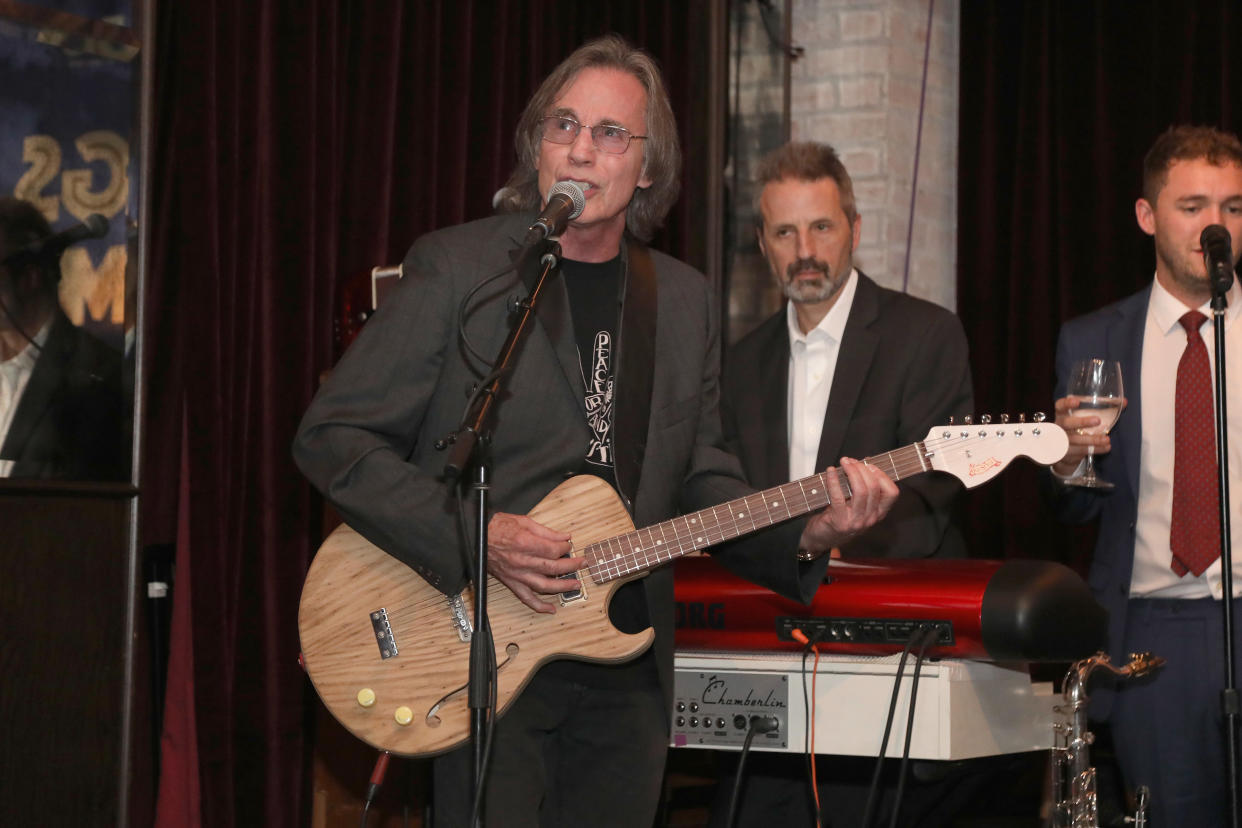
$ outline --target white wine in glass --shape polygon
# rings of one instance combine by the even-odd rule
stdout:
[[[1076,362],[1072,369],[1067,387],[1067,394],[1079,398],[1079,404],[1073,413],[1077,415],[1096,415],[1100,421],[1098,425],[1078,428],[1080,434],[1107,434],[1115,424],[1124,403],[1122,376],[1119,362],[1095,358]],[[1085,467],[1081,473],[1067,479],[1068,484],[1092,488],[1111,489],[1115,485],[1096,474],[1092,447],[1088,447]]]

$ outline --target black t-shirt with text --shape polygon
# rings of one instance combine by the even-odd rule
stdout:
[[[616,487],[613,447],[615,407],[615,379],[622,276],[620,256],[606,262],[590,263],[562,259],[560,270],[568,295],[581,372],[584,406],[590,433],[579,472],[596,475]],[[609,617],[624,632],[638,632],[650,625],[642,581],[632,581],[619,588],[613,598]],[[615,687],[637,681],[648,682],[653,674],[654,663],[650,651],[626,665],[604,671],[609,686]],[[586,679],[579,662],[556,662],[548,668],[556,667],[566,678]],[[599,670],[593,670],[588,675],[599,676]]]

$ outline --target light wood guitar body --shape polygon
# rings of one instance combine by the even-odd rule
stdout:
[[[470,643],[461,639],[449,599],[406,566],[342,524],[325,541],[311,565],[301,600],[299,622],[304,659],[316,690],[331,713],[355,735],[377,748],[405,755],[439,754],[461,743],[470,733],[470,714],[466,697]],[[570,657],[603,662],[623,661],[643,651],[655,638],[652,630],[632,635],[622,634],[609,622],[607,606],[621,579],[594,585],[583,571],[584,597],[561,605],[555,614],[535,613],[522,604],[506,586],[489,577],[488,608],[498,664],[498,711],[505,710],[540,665],[556,657]],[[635,529],[615,490],[597,477],[580,475],[561,484],[529,514],[535,521],[571,534],[575,551],[603,539]],[[383,659],[370,615],[384,608],[397,654]],[[358,694],[369,690],[375,697],[369,707],[360,704]],[[467,616],[472,610],[473,598],[469,590],[462,596]],[[397,723],[400,707],[410,710],[409,724]]]

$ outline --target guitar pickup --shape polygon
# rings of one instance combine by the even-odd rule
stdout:
[[[585,591],[582,587],[580,581],[580,587],[559,593],[559,599],[562,606],[578,600],[585,598]],[[570,580],[578,577],[578,571],[557,576],[558,580]],[[571,557],[570,553],[562,557]]]
[[[370,619],[380,652],[381,659],[385,660],[397,656],[399,652],[387,615],[386,608],[381,608],[370,613]]]

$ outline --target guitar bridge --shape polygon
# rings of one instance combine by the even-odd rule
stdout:
[[[380,651],[381,659],[385,660],[397,656],[399,652],[387,615],[386,608],[381,608],[370,613],[370,618],[373,629]]]
[[[467,643],[471,641],[473,630],[472,625],[466,609],[466,604],[463,592],[448,598],[450,614],[460,640]]]

